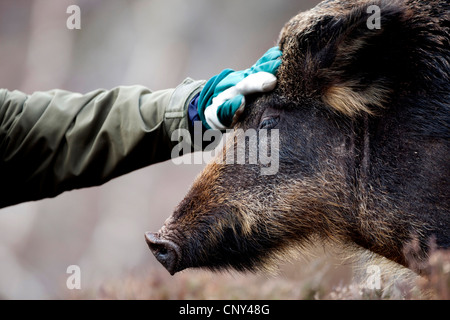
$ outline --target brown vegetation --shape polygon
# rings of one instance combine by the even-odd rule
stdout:
[[[82,299],[168,299],[185,300],[222,299],[239,300],[245,299],[290,300],[385,300],[450,299],[450,253],[445,251],[436,251],[430,257],[428,267],[430,272],[428,277],[420,277],[410,273],[399,273],[387,268],[387,274],[382,275],[381,290],[367,288],[365,279],[358,281],[353,275],[352,265],[338,265],[336,261],[324,256],[316,258],[308,263],[302,262],[284,266],[278,275],[259,275],[240,273],[215,273],[189,269],[171,277],[162,267],[153,267],[128,272],[118,277],[109,279],[105,281],[95,289],[85,290],[69,298]],[[383,270],[385,266],[380,265]]]

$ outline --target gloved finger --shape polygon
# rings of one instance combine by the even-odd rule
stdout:
[[[234,113],[245,104],[245,98],[241,95],[239,95],[220,104],[219,105],[218,100],[214,100],[212,104],[205,110],[204,116],[209,128],[216,130],[222,130],[226,129],[230,127],[233,120]]]
[[[281,59],[275,59],[277,60],[272,60],[256,66],[253,69],[253,73],[260,72],[268,72],[274,74],[276,74],[277,71],[282,62]]]
[[[224,102],[233,98],[240,93],[238,89],[238,88],[234,85],[223,91],[218,95],[214,98],[212,102],[217,104],[220,105],[224,103]]]
[[[217,86],[228,76],[234,72],[232,69],[225,69],[219,74],[211,78],[205,85],[203,89],[200,94],[198,105],[198,113],[201,120],[205,123],[204,112],[208,105],[210,105],[214,97],[217,90]]]
[[[215,96],[216,96],[227,89],[234,86],[248,75],[245,71],[237,71],[230,74],[225,78],[220,81],[217,85],[215,89]]]
[[[233,98],[229,100],[228,100],[224,103],[218,108],[217,115],[219,120],[224,126],[228,128],[232,126],[231,125],[233,121],[234,116],[238,109],[242,109],[244,107],[245,103],[245,99],[243,95],[238,95]]]
[[[213,84],[215,85],[214,96],[216,96],[221,92],[235,85],[242,80],[247,77],[251,74],[256,73],[261,71],[268,72],[275,74],[278,68],[281,63],[281,52],[278,47],[273,47],[266,52],[251,68],[245,70],[229,72],[225,73],[224,71],[229,71],[230,69],[225,70],[218,76],[221,76],[220,81],[215,81]]]
[[[254,66],[256,66],[272,60],[275,60],[281,57],[282,53],[280,49],[276,46],[271,48],[256,62]]]
[[[265,72],[259,72],[250,75],[238,83],[235,87],[239,94],[244,95],[266,92],[273,90],[276,86],[277,80],[276,76],[271,73]]]

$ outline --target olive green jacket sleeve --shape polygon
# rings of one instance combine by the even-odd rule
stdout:
[[[26,201],[52,197],[68,190],[103,184],[113,178],[151,164],[169,159],[173,147],[179,142],[170,140],[173,131],[182,128],[188,129],[187,107],[190,101],[202,88],[204,81],[194,81],[188,78],[176,88],[152,92],[141,86],[118,87],[109,91],[105,90],[98,90],[85,94],[74,93],[62,90],[54,90],[46,92],[36,92],[30,95],[17,91],[0,90],[0,208]]]

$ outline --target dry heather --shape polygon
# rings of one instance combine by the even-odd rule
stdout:
[[[365,277],[354,276],[361,271],[355,271],[351,265],[341,265],[336,261],[328,257],[318,257],[307,263],[298,263],[284,266],[277,276],[246,274],[215,273],[195,270],[187,270],[172,277],[161,267],[151,267],[144,270],[136,270],[128,272],[119,278],[108,279],[96,288],[91,288],[68,298],[77,299],[191,299],[224,299],[239,300],[243,299],[294,300],[314,299],[318,300],[403,299],[450,299],[450,252],[436,251],[430,257],[428,265],[429,277],[412,276],[412,272],[401,272],[400,276],[396,273],[383,272],[381,276],[381,289],[368,289]],[[395,270],[387,268],[388,272]],[[380,265],[383,270],[385,266]]]

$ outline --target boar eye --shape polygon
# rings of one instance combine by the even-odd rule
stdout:
[[[277,116],[273,116],[271,117],[267,117],[263,118],[259,126],[259,129],[270,129],[274,127],[278,124],[279,120],[279,117]]]

